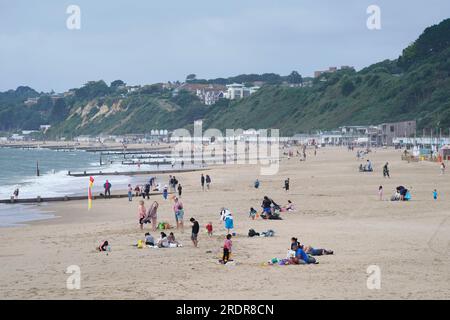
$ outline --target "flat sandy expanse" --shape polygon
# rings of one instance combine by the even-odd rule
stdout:
[[[78,299],[269,299],[399,299],[450,298],[450,171],[441,177],[438,164],[428,162],[408,163],[400,160],[401,150],[374,150],[369,156],[375,167],[375,173],[359,173],[355,153],[342,148],[323,148],[315,158],[309,150],[307,162],[301,162],[296,158],[282,160],[279,174],[272,176],[259,176],[259,167],[247,165],[218,167],[208,171],[213,180],[212,191],[201,192],[199,173],[187,173],[176,176],[184,188],[185,221],[194,215],[202,226],[197,250],[190,242],[190,226],[182,233],[175,231],[175,235],[185,247],[169,249],[137,249],[131,246],[144,236],[137,224],[137,199],[131,203],[124,199],[94,201],[93,209],[88,212],[86,201],[62,203],[49,206],[59,218],[34,223],[30,226],[0,229],[0,299],[52,299],[71,298]],[[274,257],[285,258],[292,236],[297,236],[302,243],[334,250],[336,255],[318,257],[319,265],[281,266],[264,266],[263,263]],[[251,205],[259,209],[263,195],[271,197],[281,205],[292,199],[297,209],[296,213],[285,213],[281,221],[250,220],[247,213]],[[225,232],[219,221],[219,211],[224,205],[234,213],[237,236],[233,240],[233,257],[237,263],[224,266],[217,263]],[[384,186],[387,199],[397,185],[412,187],[412,202],[379,201],[377,191],[380,184]],[[81,269],[81,290],[66,289],[66,267],[77,264]],[[381,290],[367,289],[367,268],[375,264],[381,269]],[[159,219],[174,224],[170,202],[158,197],[160,204]],[[259,232],[272,228],[276,233],[274,238],[246,237],[249,227]],[[109,255],[93,250],[105,238],[113,247]],[[392,179],[383,179],[381,169],[386,160],[390,163]],[[203,226],[211,220],[215,228],[215,236],[209,239]],[[283,191],[283,182],[288,176],[291,182],[291,191]],[[441,195],[438,201],[432,200],[432,192],[436,187]],[[255,190],[252,185],[257,176],[261,181],[261,189]]]

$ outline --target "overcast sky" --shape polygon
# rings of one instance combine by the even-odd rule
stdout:
[[[311,76],[315,70],[325,69],[329,66],[352,65],[359,69],[381,60],[397,58],[403,49],[418,37],[425,28],[450,17],[450,0],[407,1],[403,0],[238,0],[148,0],[144,1],[84,0],[47,0],[37,1],[15,0],[0,0],[0,91],[16,88],[20,85],[28,85],[39,91],[62,91],[83,85],[86,81],[103,79],[108,83],[119,78],[130,84],[144,84],[174,80],[184,80],[187,74],[194,73],[200,78],[226,77],[246,73],[274,72],[285,75],[296,69],[304,76]],[[67,7],[72,4],[78,5],[81,10],[81,29],[71,31],[66,27]],[[366,25],[368,5],[377,4],[381,9],[381,30],[369,30]]]

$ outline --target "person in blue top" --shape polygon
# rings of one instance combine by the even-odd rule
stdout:
[[[436,189],[434,189],[433,194],[433,199],[436,200],[438,199],[438,193]]]
[[[292,246],[292,250],[295,251],[295,257],[291,259],[294,264],[318,264],[318,262],[312,257],[307,254],[304,250],[299,247],[298,243],[293,243]]]

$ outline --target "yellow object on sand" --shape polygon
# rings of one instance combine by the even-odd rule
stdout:
[[[142,240],[138,240],[137,248],[140,249],[144,248],[144,241]]]

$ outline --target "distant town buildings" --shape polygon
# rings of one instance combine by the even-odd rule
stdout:
[[[318,78],[325,74],[329,73],[333,73],[339,70],[337,67],[329,67],[329,69],[328,70],[320,71],[315,71],[314,74],[314,78]],[[351,66],[341,66],[340,70],[351,70],[355,68]]]

